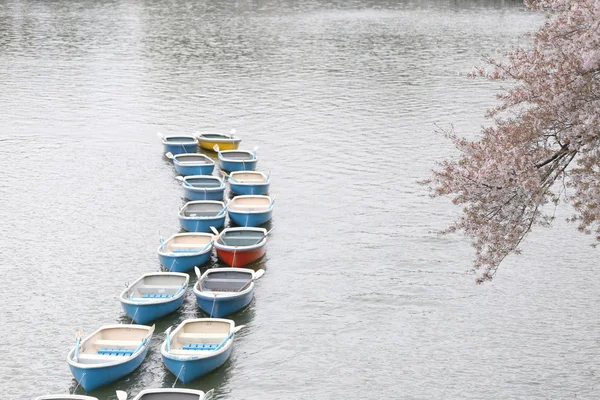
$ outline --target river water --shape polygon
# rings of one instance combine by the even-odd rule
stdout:
[[[420,399],[597,398],[599,385],[598,252],[590,247],[591,240],[563,221],[570,211],[559,207],[555,227],[535,231],[523,245],[523,255],[508,258],[493,282],[479,286],[469,271],[474,252],[462,235],[440,237],[435,234],[459,214],[447,199],[432,199],[417,181],[427,177],[432,166],[455,151],[435,129],[450,125],[471,138],[479,132],[485,110],[494,104],[499,83],[465,77],[487,54],[495,55],[526,40],[521,37],[544,21],[515,1],[256,0],[6,1],[0,1],[0,197],[0,261],[2,288],[0,390],[6,399],[30,399],[46,393],[66,393],[76,388],[65,361],[78,327],[89,333],[103,324],[127,322],[117,298],[125,283],[159,267],[156,255],[159,231],[165,236],[178,232],[177,210],[183,203],[182,190],[155,134],[238,130],[244,149],[259,145],[259,170],[271,171],[276,208],[266,257],[256,265],[268,271],[257,285],[255,302],[233,319],[248,326],[237,335],[233,357],[221,368],[186,387],[215,390],[218,399]],[[159,348],[167,327],[201,315],[189,290],[182,310],[158,322],[151,351],[141,367],[131,375],[92,394],[102,400],[110,398],[118,388],[134,395],[146,387],[171,387],[175,379],[162,365]]]

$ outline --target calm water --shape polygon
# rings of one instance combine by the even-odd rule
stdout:
[[[244,149],[259,145],[260,170],[271,171],[276,206],[266,258],[257,265],[268,270],[257,286],[255,303],[233,318],[248,327],[237,336],[233,357],[220,369],[187,387],[215,390],[219,399],[420,399],[597,398],[599,385],[598,252],[589,247],[591,241],[563,221],[570,211],[559,209],[555,227],[535,232],[525,243],[523,256],[509,258],[493,283],[477,287],[469,270],[473,252],[463,236],[438,237],[432,232],[446,226],[459,212],[446,199],[431,200],[417,181],[426,177],[435,162],[452,153],[451,145],[434,133],[436,124],[453,126],[470,137],[478,133],[485,109],[494,103],[498,84],[464,77],[487,54],[494,55],[522,41],[521,35],[543,22],[512,1],[331,1],[319,0],[191,1],[137,0],[127,1],[0,1],[0,197],[0,259],[2,288],[0,390],[7,399],[31,399],[39,394],[72,392],[76,385],[64,360],[79,327],[88,333],[103,324],[127,322],[117,298],[125,283],[146,272],[158,270],[157,251],[159,232],[166,236],[178,231],[177,210],[184,200],[172,166],[163,158],[157,134],[238,130]],[[170,387],[175,379],[162,365],[159,349],[167,327],[200,314],[190,290],[182,311],[158,322],[151,351],[140,369],[125,379],[92,394],[103,400],[120,388],[134,395],[146,387]]]

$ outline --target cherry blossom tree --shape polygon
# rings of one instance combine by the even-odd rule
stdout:
[[[534,226],[547,226],[552,222],[551,207],[543,206],[568,202],[573,206],[574,214],[569,220],[575,223],[580,231],[596,236],[594,243],[600,242],[600,0],[524,0],[530,9],[547,12],[548,20],[533,36],[528,48],[518,48],[507,54],[504,60],[489,59],[490,70],[478,68],[473,74],[499,80],[509,80],[514,84],[499,95],[500,105],[487,111],[491,127],[484,127],[478,140],[466,140],[451,130],[446,133],[460,153],[457,159],[449,159],[441,163],[426,182],[436,196],[451,196],[454,203],[463,207],[462,215],[443,232],[461,231],[470,238],[476,251],[474,267],[479,273],[478,283],[492,279],[504,258],[511,253],[520,253],[519,246]]]

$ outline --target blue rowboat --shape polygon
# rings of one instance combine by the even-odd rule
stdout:
[[[256,195],[244,195],[242,196],[238,196],[229,201],[228,208],[228,214],[231,221],[237,225],[247,227],[256,227],[265,223],[271,219],[275,200],[268,196]]]
[[[176,171],[183,176],[196,175],[208,175],[212,174],[216,163],[210,158],[203,154],[193,153],[180,154],[174,155],[170,153],[166,153],[167,158],[172,158]]]
[[[184,189],[184,196],[189,200],[221,200],[223,197],[225,186],[224,182],[218,177],[207,175],[191,175],[193,176],[177,177],[177,179],[182,181],[182,185]]]
[[[164,148],[164,153],[170,153],[174,155],[185,153],[196,153],[198,146],[198,140],[194,136],[190,135],[169,135],[167,136],[161,136],[162,141]]]
[[[174,311],[183,303],[185,296],[185,290],[187,289],[189,281],[189,275],[184,273],[166,272],[154,272],[144,274],[130,285],[121,293],[120,300],[125,313],[137,324],[146,324],[169,314]]]
[[[199,201],[191,201],[185,204],[179,211],[178,216],[181,228],[189,232],[211,232],[210,226],[220,229],[224,226],[227,208],[224,203],[220,201],[201,200]]]
[[[199,390],[189,389],[161,388],[159,389],[147,389],[140,392],[133,400],[208,400],[212,398],[214,393],[214,388],[205,393]],[[127,400],[127,394],[122,391],[117,391],[117,400]]]
[[[67,361],[72,374],[87,393],[122,378],[134,371],[143,361],[150,347],[154,326],[134,325],[121,324],[123,325],[111,325],[103,326],[81,341],[81,336],[78,336],[76,345],[68,354]]]
[[[270,176],[261,172],[253,171],[235,171],[230,173],[228,180],[231,192],[238,195],[265,195],[268,193],[270,184]]]
[[[199,269],[195,267],[195,270],[198,280],[193,290],[200,308],[211,317],[216,318],[220,318],[231,314],[247,306],[251,301],[254,296],[255,281],[264,274],[264,270],[261,269],[255,272],[251,269],[243,268],[231,268],[230,267],[209,269],[202,275]]]
[[[210,260],[212,254],[213,242],[213,235],[206,233],[181,233],[172,236],[164,242],[161,242],[158,248],[158,255],[160,263],[168,272],[185,272],[190,270],[194,267],[203,265]]]
[[[40,396],[35,399],[36,400],[98,400],[97,398],[88,396],[80,395],[43,395],[45,396]]]
[[[232,351],[235,333],[245,325],[235,326],[235,322],[227,319],[200,318],[198,319],[188,319],[184,321],[172,332],[170,327],[166,332],[167,337],[161,346],[161,353],[163,361],[169,371],[185,384],[190,382],[220,367],[229,357]]]
[[[230,150],[228,151],[222,151],[218,152],[218,159],[220,168],[224,171],[230,172],[235,171],[255,171],[258,160],[256,152],[237,150]]]

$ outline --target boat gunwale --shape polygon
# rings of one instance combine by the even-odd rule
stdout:
[[[178,145],[176,144],[185,145],[190,145],[194,143],[198,146],[198,140],[195,136],[191,135],[188,135],[183,134],[179,135],[166,135],[161,137],[163,145]],[[193,139],[193,141],[170,141],[168,140],[173,138],[178,138]]]
[[[249,251],[261,248],[265,246],[267,238],[266,236],[267,230],[263,228],[251,227],[231,227],[223,230],[214,241],[214,247],[219,250],[230,251]],[[219,243],[219,241],[224,234],[228,232],[237,231],[245,231],[243,230],[254,231],[258,231],[263,232],[263,237],[261,241],[252,245],[246,246],[235,246],[227,245],[223,243]]]
[[[189,175],[184,177],[183,176],[182,186],[186,189],[196,191],[203,191],[201,192],[209,191],[213,192],[223,190],[225,189],[225,185],[224,181],[220,178],[212,175]],[[190,179],[194,179],[197,178],[205,178],[218,181],[220,184],[220,186],[215,188],[202,188],[193,186],[189,186],[193,184],[186,182]],[[189,185],[185,184],[189,183]]]
[[[239,195],[236,196],[228,202],[228,213],[247,214],[263,214],[269,212],[273,210],[274,204],[273,200],[270,196],[264,195]],[[258,198],[264,198],[269,200],[269,204],[264,209],[258,210],[242,210],[236,209],[234,203],[236,199],[251,198],[249,197]],[[237,207],[242,207],[241,205]]]
[[[222,215],[208,216],[209,217],[204,216],[200,217],[196,216],[194,217],[190,216],[186,216],[183,214],[188,205],[192,204],[205,203],[219,203],[224,209],[226,206],[225,202],[216,200],[193,200],[185,203],[179,211],[178,216],[179,219],[190,220],[207,220],[220,219],[225,217],[226,213],[225,211]]]
[[[36,397],[34,400],[62,400],[66,399],[71,400],[98,400],[98,398],[90,396],[83,395],[61,394],[58,394],[54,395],[44,395]]]
[[[256,171],[233,171],[229,173],[229,177],[236,179],[235,181],[228,180],[231,185],[258,186],[270,185],[270,176],[267,176],[264,172]],[[242,174],[244,173],[257,175],[261,175],[265,180],[264,182],[244,182],[235,177],[236,174]]]
[[[255,271],[249,268],[240,268],[225,267],[221,268],[212,268],[205,271],[197,281],[193,287],[193,291],[196,296],[201,296],[210,299],[215,297],[220,298],[232,298],[241,297],[249,293],[254,290],[255,283],[254,280]],[[230,272],[238,272],[248,274],[251,276],[251,281],[247,288],[242,291],[236,292],[217,292],[209,290],[203,291],[199,290],[198,286],[205,281],[210,274],[216,272],[223,272],[221,271]]]
[[[206,142],[210,143],[212,142],[216,143],[220,142],[221,143],[240,143],[242,139],[236,136],[232,135],[217,133],[206,133],[204,134],[198,134],[196,137],[199,142]],[[216,138],[208,138],[204,136],[205,134],[212,135],[218,135],[222,137]]]
[[[180,355],[171,354],[166,351],[166,345],[167,341],[166,337],[161,345],[160,350],[162,356],[175,361],[198,361],[212,358],[226,352],[233,344],[235,336],[234,329],[235,331],[235,321],[229,319],[215,318],[196,318],[192,319],[187,319],[183,321],[171,332],[169,336],[172,341],[183,327],[187,324],[195,322],[208,321],[212,321],[225,322],[229,323],[230,327],[229,333],[226,335],[233,334],[219,350],[215,351],[199,351],[198,354]]]
[[[193,257],[206,254],[208,252],[212,251],[215,242],[214,235],[210,233],[198,232],[181,232],[173,235],[164,241],[165,249],[168,242],[179,236],[188,236],[197,235],[211,237],[213,244],[204,250],[200,250],[197,252],[187,252],[184,254],[179,254],[172,252],[162,251],[162,243],[158,247],[158,255],[162,256],[173,257]]]
[[[215,166],[215,161],[209,157],[203,154],[199,153],[180,153],[173,156],[173,162],[179,165],[184,167],[203,166]],[[190,161],[182,161],[178,159],[179,156],[183,156],[182,158],[187,158],[184,156],[191,156],[190,155],[200,157],[208,162]]]
[[[186,394],[199,395],[198,400],[203,400],[206,394],[206,393],[200,390],[195,389],[181,388],[158,388],[154,389],[145,389],[138,393],[138,395],[131,400],[140,400],[145,395],[150,394],[167,393],[165,394],[174,393],[179,393]]]
[[[184,273],[174,272],[150,272],[144,274],[132,283],[121,293],[120,297],[120,301],[123,303],[138,306],[147,306],[167,303],[175,301],[179,299],[185,295],[186,290],[189,286],[189,282],[190,278],[188,274]],[[140,282],[145,278],[149,276],[162,276],[168,275],[179,276],[185,278],[184,289],[172,297],[168,298],[156,298],[145,300],[142,302],[129,299],[126,295],[134,286]]]
[[[255,152],[244,150],[225,150],[223,151],[219,151],[218,154],[218,158],[220,161],[229,162],[236,162],[240,163],[245,162],[254,162],[258,160],[258,156],[253,153]],[[245,153],[251,156],[252,156],[252,158],[247,160],[240,160],[236,159],[226,158],[226,153],[232,153],[234,152],[241,153]]]
[[[143,352],[148,350],[154,331],[152,327],[146,325],[132,324],[113,324],[109,325],[104,325],[97,329],[80,342],[79,346],[80,348],[89,340],[98,333],[104,330],[117,328],[118,329],[133,329],[146,330],[147,332],[145,338],[149,338],[144,345],[139,348],[136,352],[127,357],[118,357],[115,361],[103,363],[92,364],[88,364],[76,362],[72,360],[75,350],[75,346],[70,350],[67,356],[67,361],[70,366],[81,369],[94,369],[112,367],[130,362],[138,358]]]

